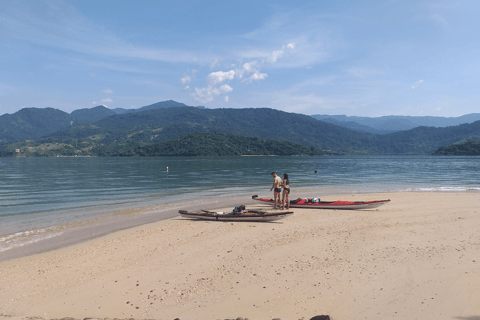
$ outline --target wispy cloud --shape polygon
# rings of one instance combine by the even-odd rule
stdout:
[[[348,69],[347,72],[350,75],[357,78],[361,78],[363,79],[378,75],[386,73],[384,71],[373,68],[363,67],[354,67]]]
[[[107,89],[102,90],[103,93],[108,94],[112,94],[113,92],[113,90],[109,88]]]
[[[295,48],[295,44],[293,43],[291,43],[286,46],[283,46],[282,49],[274,51],[271,54],[266,60],[269,63],[274,63],[281,57],[282,57],[286,50],[292,50]]]
[[[420,80],[416,82],[410,87],[413,89],[415,89],[424,82],[424,80]]]
[[[108,103],[112,103],[114,101],[110,98],[103,98],[105,99],[101,99],[100,102],[94,101],[93,100],[92,105],[104,105]]]
[[[64,1],[57,1],[13,2],[2,7],[3,11],[1,18],[3,22],[0,34],[6,36],[44,46],[69,50],[75,52],[97,56],[121,57],[170,62],[192,62],[193,54],[185,51],[170,49],[161,49],[136,45],[128,42],[111,32],[87,19],[78,12],[74,6]],[[196,53],[195,60],[208,61],[209,57]]]

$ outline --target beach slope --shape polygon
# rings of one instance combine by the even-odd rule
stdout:
[[[278,222],[269,223],[197,221],[177,217],[113,233],[93,240],[48,252],[6,261],[0,263],[0,318],[11,319],[35,316],[47,319],[68,317],[79,318],[222,319],[242,317],[251,319],[309,319],[315,315],[328,314],[334,319],[456,319],[471,320],[480,318],[480,213],[478,193],[418,193],[364,194],[333,196],[321,200],[367,200],[392,199],[390,203],[374,210],[348,211],[293,209],[294,215]],[[263,205],[254,205],[255,208],[270,208]],[[232,208],[217,208],[225,212]]]

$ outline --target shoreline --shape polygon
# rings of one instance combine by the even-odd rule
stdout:
[[[59,249],[0,262],[0,319],[20,319],[37,316],[47,319],[70,317],[74,318],[199,319],[223,319],[241,317],[252,319],[309,319],[315,315],[328,314],[334,319],[476,319],[480,314],[480,235],[477,231],[480,220],[478,192],[400,192],[396,193],[356,194],[341,196],[350,200],[377,200],[381,197],[391,198],[391,202],[374,210],[361,211],[292,209],[294,215],[276,223],[196,221],[174,217],[118,231]],[[226,211],[231,206],[218,206],[215,210]],[[257,203],[255,207],[271,208]],[[327,201],[338,196],[326,196]]]
[[[0,262],[35,254],[49,251],[76,244],[93,239],[118,231],[176,217],[179,209],[194,211],[202,209],[208,210],[226,207],[234,207],[241,204],[251,206],[259,203],[251,199],[251,195],[244,194],[231,198],[226,198],[217,199],[211,196],[203,199],[177,203],[167,203],[142,207],[133,207],[128,209],[112,211],[83,220],[69,222],[63,225],[55,225],[42,228],[40,231],[46,230],[46,237],[32,241],[25,242],[0,252]],[[337,190],[298,189],[293,194],[301,194],[302,198],[317,197],[319,193],[326,195],[321,198],[336,197],[344,199],[352,195],[373,194],[369,192],[361,193],[355,191],[354,193],[348,192],[335,194]],[[24,234],[34,234],[38,230],[20,231],[18,236],[26,240]],[[432,192],[430,191],[386,191],[384,192],[372,192],[379,195],[386,193],[407,192]],[[0,237],[8,237],[16,234],[7,234]],[[463,190],[466,192],[478,190]],[[270,192],[266,197],[271,196]]]
[[[69,223],[65,225],[48,227],[47,229],[59,230],[56,235],[32,242],[28,242],[0,252],[0,263],[12,259],[21,258],[26,256],[50,251],[77,244],[107,235],[111,233],[177,217],[179,210],[197,211],[202,209],[209,210],[228,207],[231,209],[240,204],[250,206],[258,204],[260,202],[252,200],[251,196],[240,195],[232,198],[216,200],[213,196],[205,199],[178,203],[172,203],[143,207],[135,207],[123,210],[118,210],[84,220]],[[371,192],[359,193],[361,192],[335,194],[334,190],[326,191],[327,190],[304,189],[295,190],[295,193],[302,193],[302,198],[315,197],[321,193],[326,195],[320,199],[345,200],[352,196],[378,194],[377,198],[369,200],[380,200],[381,196],[385,194],[408,193],[477,193],[478,189],[467,189],[463,188],[459,191],[448,188],[430,190],[426,187],[425,190]]]
[[[35,242],[16,247],[0,252],[0,263],[12,259],[21,258],[26,256],[54,250],[74,245],[110,234],[115,232],[132,228],[176,217],[179,209],[192,210],[206,209],[207,210],[222,207],[232,206],[232,208],[240,202],[250,205],[254,203],[254,201],[245,197],[234,197],[234,198],[218,200],[210,199],[203,201],[199,200],[187,203],[162,205],[115,211],[104,215],[87,220],[78,222],[76,227],[67,228],[60,235]]]
[[[112,211],[83,220],[69,222],[63,225],[55,225],[42,228],[41,230],[49,229],[51,236],[47,233],[48,237],[18,245],[6,250],[0,251],[0,262],[25,256],[53,250],[67,246],[76,244],[109,234],[110,233],[170,218],[177,216],[179,209],[196,211],[202,209],[208,210],[228,206],[232,209],[236,206],[241,204],[250,206],[259,203],[251,198],[252,194],[259,192],[251,192],[247,194],[242,194],[232,198],[224,198],[218,199],[213,196],[209,196],[203,199],[197,199],[192,201],[175,203],[165,203],[158,205],[152,205],[144,207],[133,207],[128,209]],[[301,194],[302,198],[311,197],[317,197],[319,193],[327,196],[334,196],[337,190],[298,189],[293,194]],[[20,231],[20,236],[25,238],[23,234],[32,234],[39,230]],[[344,198],[353,193],[347,192],[338,194],[336,196]],[[371,192],[360,193],[356,192],[352,194],[370,194]],[[8,234],[0,237],[8,237]],[[374,192],[380,194],[383,192]],[[267,197],[272,195],[268,193]]]

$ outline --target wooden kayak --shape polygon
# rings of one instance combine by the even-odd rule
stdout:
[[[321,209],[329,209],[348,210],[352,210],[373,209],[378,207],[386,203],[390,202],[390,199],[386,200],[364,201],[356,201],[352,202],[350,201],[315,201],[315,198],[307,199],[302,199],[301,198],[294,200],[290,200],[290,208],[298,208]],[[275,203],[273,199],[267,199],[259,198],[255,194],[252,199],[274,205]]]
[[[246,210],[239,212],[215,212],[203,210],[196,212],[190,212],[183,210],[179,210],[180,215],[185,218],[203,220],[226,221],[239,221],[262,222],[267,222],[279,220],[289,216],[293,214],[293,212],[284,211],[272,212],[261,211],[251,210]]]

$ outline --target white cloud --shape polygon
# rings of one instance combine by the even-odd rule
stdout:
[[[110,98],[104,98],[106,99],[102,99],[101,102],[104,103],[110,103],[114,101]]]
[[[227,104],[229,101],[229,96],[228,95],[224,97],[224,100]]]
[[[250,83],[254,81],[264,80],[264,79],[268,77],[268,75],[264,73],[260,73],[259,71],[255,71],[251,76],[241,81],[245,83]]]
[[[294,50],[295,46],[294,42],[289,44],[285,45],[279,50],[274,51],[262,62],[258,62],[258,60],[254,60],[244,63],[241,68],[238,68],[234,70],[226,71],[220,71],[212,72],[207,75],[207,86],[203,88],[195,88],[195,92],[191,94],[192,98],[199,102],[205,103],[213,101],[215,97],[233,90],[231,86],[225,84],[219,87],[215,87],[225,81],[229,81],[234,79],[238,79],[243,83],[249,84],[255,81],[265,80],[269,75],[260,71],[261,66],[270,65],[282,57],[286,51]],[[229,99],[228,97],[224,97],[224,99]]]
[[[108,94],[112,94],[113,92],[113,90],[112,90],[108,88],[109,89],[102,90],[103,93]]]
[[[248,63],[244,63],[241,69],[237,69],[236,72],[236,77],[240,79],[242,79],[244,76],[246,74],[258,72],[257,67],[257,61],[255,60]]]
[[[198,102],[205,103],[210,102],[214,100],[214,93],[206,88],[195,88],[195,92],[191,94],[192,98]]]
[[[197,101],[200,102],[204,103],[213,101],[216,96],[233,91],[233,88],[226,84],[223,85],[219,87],[217,87],[210,86],[203,88],[195,88],[195,92],[191,94],[192,98]]]
[[[227,80],[231,80],[233,79],[235,75],[235,70],[231,70],[227,72],[219,71],[210,73],[207,77],[207,83],[211,86],[213,86],[219,83],[221,83]]]
[[[230,92],[233,91],[233,88],[226,84],[223,85],[219,88],[222,93]]]
[[[191,82],[191,77],[188,75],[184,76],[181,80],[182,85],[183,84],[186,84]]]
[[[411,88],[414,89],[415,89],[421,84],[425,81],[424,80],[421,80],[417,81],[417,82],[413,84]]]

